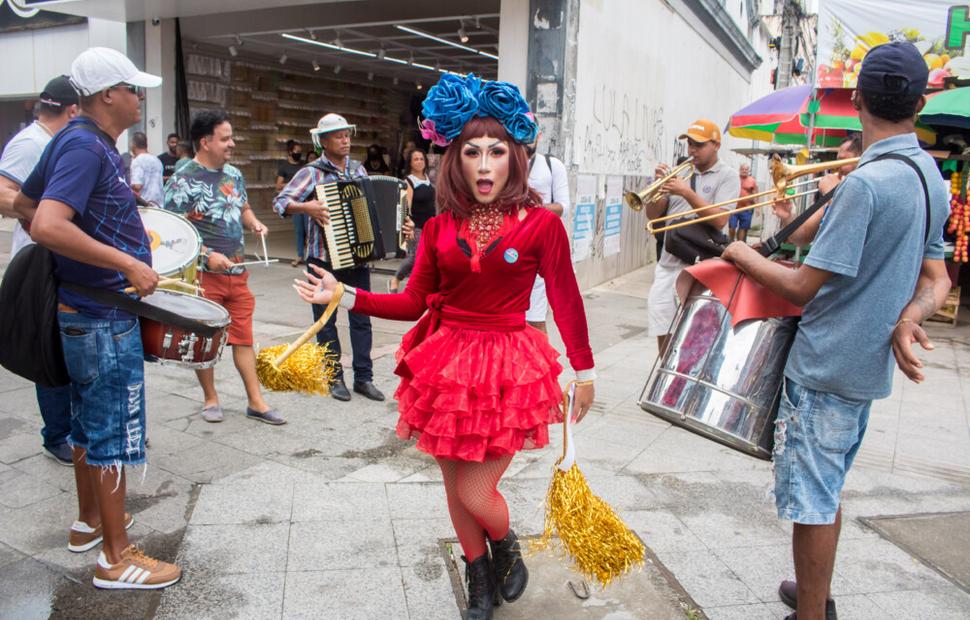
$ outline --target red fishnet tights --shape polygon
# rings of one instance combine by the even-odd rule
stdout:
[[[442,471],[450,516],[464,554],[470,563],[486,552],[485,533],[493,540],[502,540],[509,532],[509,515],[507,503],[496,487],[512,460],[511,456],[486,460],[481,463],[476,462],[436,459]]]

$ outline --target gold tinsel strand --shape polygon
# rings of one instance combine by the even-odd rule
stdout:
[[[335,377],[337,360],[327,346],[322,346],[315,343],[304,343],[278,367],[273,363],[289,346],[285,344],[264,348],[257,354],[257,375],[262,385],[273,391],[293,391],[311,394],[329,395],[331,383]]]
[[[614,579],[643,564],[645,549],[639,538],[628,528],[607,503],[593,493],[577,465],[573,464],[567,473],[556,467],[549,489],[546,502],[545,529],[541,538],[532,544],[532,549],[536,551],[549,548],[554,535],[558,535],[564,552],[573,560],[575,569],[589,579],[598,581],[604,588]]]

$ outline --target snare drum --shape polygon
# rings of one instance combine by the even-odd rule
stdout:
[[[209,336],[144,317],[140,318],[142,341],[146,360],[163,364],[195,369],[202,369],[214,366],[219,360],[226,341],[230,317],[228,313],[222,306],[204,298],[174,291],[158,289],[151,295],[142,299],[143,302],[218,329],[215,334]]]
[[[139,211],[145,228],[150,240],[153,267],[156,272],[165,277],[178,278],[190,284],[196,284],[198,259],[201,252],[202,240],[194,225],[182,216],[162,209],[150,207],[140,207]]]

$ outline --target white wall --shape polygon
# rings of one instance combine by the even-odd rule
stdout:
[[[603,239],[604,200],[607,176],[621,176],[625,191],[644,187],[658,162],[673,163],[678,154],[686,153],[686,145],[677,138],[694,120],[706,117],[724,129],[731,114],[770,91],[769,74],[772,63],[760,28],[753,29],[751,42],[763,59],[762,67],[751,73],[742,72],[707,41],[714,36],[701,34],[664,2],[653,0],[585,0],[580,3],[575,90],[574,128],[567,132],[566,159],[575,183],[577,175],[596,175],[597,205],[591,257],[574,264],[582,286],[591,286],[630,271],[655,259],[653,237],[644,231],[645,218],[623,206],[620,253],[605,257]],[[721,159],[734,168],[747,158],[732,153],[731,148],[752,146],[752,142],[725,136],[720,151]],[[738,13],[737,1],[728,3],[728,10]],[[741,30],[747,35],[746,16]]]
[[[499,54],[498,79],[515,84],[524,93],[526,92],[528,71],[527,72],[530,17],[529,12],[529,0],[502,0],[500,9]]]
[[[163,77],[162,87],[147,90],[145,102],[145,131],[148,139],[149,151],[157,154],[166,150],[165,137],[175,131],[175,42],[175,19],[165,19],[154,25],[150,20],[145,22],[145,71]]]
[[[22,98],[36,96],[50,79],[57,75],[69,73],[71,63],[78,54],[89,47],[98,46],[110,47],[125,52],[126,48],[126,28],[124,23],[89,18],[88,24],[4,34],[0,36],[0,58],[5,59],[0,64],[0,98]]]

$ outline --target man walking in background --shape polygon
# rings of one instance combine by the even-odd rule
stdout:
[[[131,138],[131,152],[132,156],[130,178],[131,188],[143,201],[159,208],[164,202],[163,189],[163,165],[160,159],[148,152],[147,135],[142,132],[135,132]]]

